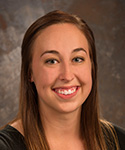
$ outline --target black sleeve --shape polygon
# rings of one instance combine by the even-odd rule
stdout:
[[[16,137],[12,137],[14,138],[7,136],[9,135],[5,135],[1,134],[3,135],[0,134],[0,150],[26,150],[25,144],[24,144],[22,140],[17,137],[17,140],[16,138],[15,140]]]
[[[125,130],[124,129],[119,127],[115,125],[114,126],[115,130],[117,134],[120,148],[120,150],[125,150]]]
[[[6,137],[5,135],[0,133],[0,150],[13,150],[11,146],[11,140]]]
[[[11,148],[7,146],[7,145],[4,141],[3,142],[1,138],[0,141],[0,150],[11,150]]]
[[[26,150],[26,146],[25,145],[23,136],[15,129],[10,126],[7,126],[7,127],[0,131],[0,150]]]

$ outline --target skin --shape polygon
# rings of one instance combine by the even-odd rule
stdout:
[[[41,110],[45,111],[49,111],[58,113],[67,113],[79,110],[83,102],[85,101],[89,94],[91,90],[92,85],[91,70],[91,63],[89,55],[88,44],[88,43],[85,37],[74,25],[68,24],[56,24],[58,25],[53,25],[43,30],[36,40],[33,47],[32,73],[31,78],[31,82],[34,82],[36,86],[39,98],[39,102],[41,107]],[[79,87],[79,89],[77,93],[74,97],[66,99],[61,98],[52,90],[54,89],[75,87]],[[75,51],[73,50],[79,49],[81,48],[84,50]],[[52,51],[53,50],[56,52],[51,53],[47,51]]]
[[[63,24],[58,24],[52,25],[43,30],[36,39],[33,48],[32,71],[31,78],[31,82],[34,82],[38,93],[39,109],[45,130],[48,141],[51,149],[66,150],[66,149],[73,150],[84,150],[83,142],[80,138],[80,121],[81,107],[83,103],[84,103],[90,92],[92,87],[91,66],[91,62],[89,54],[88,42],[84,35],[75,25],[65,23]],[[62,94],[58,94],[59,89],[62,91],[67,90],[77,89],[75,93],[66,95]]]
[[[37,38],[34,44],[33,49],[32,72],[31,78],[31,82],[34,82],[38,91],[40,111],[45,128],[46,134],[48,138],[49,143],[53,149],[77,149],[83,149],[83,144],[81,144],[79,129],[80,129],[80,120],[81,106],[85,101],[89,94],[91,90],[92,85],[91,70],[91,63],[89,53],[88,44],[87,40],[81,31],[75,26],[71,24],[65,24],[61,24],[53,25],[43,30]],[[56,89],[68,89],[72,87],[80,87],[76,93],[73,97],[66,98],[61,97],[53,91]],[[58,141],[55,145],[54,141]],[[51,135],[55,135],[54,137]]]

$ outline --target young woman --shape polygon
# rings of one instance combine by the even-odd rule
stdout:
[[[21,76],[19,113],[16,119],[0,131],[0,150],[14,150],[16,149],[21,150],[115,150],[124,149],[124,131],[121,129],[105,121],[100,120],[98,103],[97,82],[97,70],[96,53],[94,37],[92,31],[84,21],[76,16],[60,11],[53,11],[40,18],[30,26],[25,35],[22,45],[22,52],[21,50],[22,57]]]

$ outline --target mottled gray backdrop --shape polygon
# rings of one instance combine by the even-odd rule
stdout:
[[[78,15],[86,20],[92,29],[95,35],[96,40],[97,52],[99,67],[98,75],[99,79],[99,93],[102,116],[108,120],[125,128],[125,118],[124,120],[125,112],[125,0],[0,0],[0,126],[6,123],[12,119],[16,115],[18,108],[19,83],[20,81],[20,48],[22,39],[25,32],[29,25],[35,20],[39,17],[52,10],[59,9]]]

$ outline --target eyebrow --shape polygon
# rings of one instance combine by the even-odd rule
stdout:
[[[81,48],[77,48],[73,50],[73,52],[77,52],[82,51],[86,53],[87,55],[87,51],[85,49]]]
[[[44,52],[43,52],[40,57],[41,57],[45,54],[50,54],[48,53],[52,54],[56,54],[59,55],[59,52],[55,50],[48,50]]]
[[[45,54],[55,54],[59,55],[59,52],[55,50],[48,50],[44,52],[43,52],[40,57],[41,57]],[[87,51],[85,49],[81,48],[77,48],[73,50],[72,53],[82,51],[86,53],[87,55]]]

